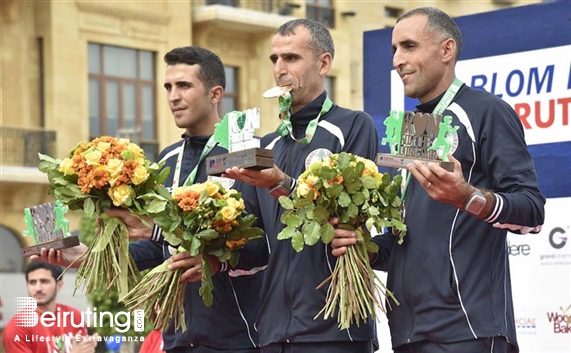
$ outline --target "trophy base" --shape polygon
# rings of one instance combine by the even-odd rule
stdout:
[[[378,153],[375,160],[375,163],[380,166],[390,167],[397,168],[404,168],[415,160],[419,161],[426,165],[430,163],[437,163],[442,168],[450,172],[454,172],[454,163],[438,160],[429,159],[421,158],[415,158],[407,156],[387,154],[383,153]]]
[[[58,250],[72,247],[76,246],[80,244],[79,237],[75,235],[76,236],[71,236],[53,240],[42,243],[39,243],[33,246],[22,249],[22,255],[24,256],[39,255],[42,248]]]
[[[233,167],[245,168],[259,170],[271,168],[274,166],[273,155],[273,151],[261,148],[252,148],[228,153],[206,158],[206,171],[207,175],[218,176],[225,172],[226,169]]]

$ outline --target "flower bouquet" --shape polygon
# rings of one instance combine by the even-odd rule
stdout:
[[[212,293],[213,287],[209,256],[213,256],[221,262],[228,262],[230,266],[236,266],[239,256],[239,250],[249,241],[263,235],[263,230],[253,226],[256,220],[255,215],[244,215],[245,205],[240,193],[232,189],[226,189],[219,183],[212,180],[187,186],[179,187],[173,191],[171,200],[162,214],[154,218],[155,224],[162,228],[165,241],[175,248],[174,254],[189,251],[191,256],[202,255],[201,266],[202,280],[199,292],[206,306],[212,305]],[[121,299],[131,310],[138,309],[144,310],[146,317],[152,321],[155,328],[166,330],[173,320],[177,330],[181,327],[185,331],[183,299],[186,285],[179,280],[185,269],[168,270],[169,259],[158,266],[145,275],[139,284],[129,292],[127,296]]]
[[[295,250],[299,252],[306,245],[312,246],[320,240],[327,245],[334,239],[334,228],[328,221],[335,217],[339,219],[339,228],[356,231],[358,244],[347,248],[347,252],[338,258],[332,275],[317,287],[319,289],[331,280],[327,293],[325,306],[316,316],[323,314],[325,319],[334,316],[337,310],[337,317],[340,329],[347,329],[354,321],[358,326],[361,320],[365,323],[368,317],[375,318],[375,305],[385,312],[383,301],[379,296],[380,292],[397,302],[393,295],[378,278],[370,266],[368,253],[376,253],[379,247],[371,241],[371,230],[391,227],[401,243],[407,229],[402,221],[403,205],[396,193],[403,178],[397,175],[391,182],[389,174],[380,174],[375,162],[342,151],[312,164],[308,168],[299,178],[296,192],[291,197],[281,196],[278,201],[286,210],[281,217],[281,222],[287,226],[277,235],[280,240],[290,239]]]
[[[88,215],[99,217],[99,225],[94,238],[82,258],[82,262],[76,276],[75,290],[83,286],[88,294],[97,289],[102,289],[109,293],[114,285],[123,296],[128,292],[129,288],[140,280],[140,275],[128,250],[129,241],[126,226],[120,218],[110,218],[104,212],[112,207],[125,208],[140,216],[148,216],[163,209],[167,201],[168,193],[162,184],[168,175],[168,168],[158,173],[160,166],[147,160],[142,149],[128,140],[106,136],[102,136],[87,142],[79,142],[62,161],[39,153],[40,162],[39,170],[47,174],[50,185],[48,193],[65,204],[72,210],[82,210]]]

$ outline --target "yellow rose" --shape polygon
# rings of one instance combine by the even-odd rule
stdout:
[[[132,201],[135,196],[135,192],[132,187],[126,184],[122,184],[118,186],[110,188],[107,194],[108,194],[112,201],[115,206],[131,206]]]
[[[208,196],[212,197],[213,196],[219,192],[220,188],[217,184],[210,182],[209,183],[208,181],[204,183],[204,186],[208,194]]]
[[[305,183],[301,183],[301,181],[297,187],[297,194],[298,196],[303,198],[307,196],[310,190],[309,186]]]
[[[201,183],[197,183],[199,184],[191,184],[193,185],[189,186],[189,190],[193,191],[197,193],[201,193],[202,191],[206,190],[206,188],[205,184]]]
[[[378,168],[376,164],[372,161],[367,159],[364,160],[365,166],[365,167],[363,171],[362,176],[370,176],[368,175],[375,176],[377,173],[378,175]]]
[[[131,177],[130,179],[133,184],[138,185],[143,183],[148,179],[149,175],[149,174],[145,167],[141,165],[140,165],[135,168],[134,173]]]
[[[173,199],[179,199],[181,194],[182,194],[189,188],[185,187],[178,187],[172,191],[172,195]]]
[[[135,193],[131,186],[123,184],[117,187],[111,187],[108,192],[108,194],[112,201],[115,206],[124,206],[122,205],[130,206],[134,197],[135,197]]]
[[[73,163],[71,159],[70,158],[66,158],[61,162],[59,171],[61,172],[65,175],[72,175],[76,174],[76,172],[73,168]]]
[[[227,206],[233,208],[237,210],[242,210],[244,209],[243,204],[243,200],[238,200],[234,198],[231,197],[226,200],[227,202]]]
[[[234,208],[228,206],[224,206],[220,211],[221,214],[224,222],[229,222],[234,220],[239,214]]]
[[[145,157],[144,156],[144,151],[137,145],[133,143],[129,143],[127,147],[127,150],[131,151],[136,159]]]
[[[105,170],[109,173],[110,177],[114,179],[116,178],[121,174],[123,167],[124,164],[122,160],[115,158],[113,158],[109,160],[105,166]]]
[[[307,176],[306,180],[306,184],[313,186],[315,186],[315,185],[318,180],[318,178],[314,175],[311,174]]]
[[[84,157],[86,161],[87,165],[100,165],[100,160],[102,156],[102,153],[96,149],[89,149],[84,155]]]
[[[111,145],[111,143],[107,142],[99,142],[96,147],[97,150],[101,152],[104,152],[108,150]]]

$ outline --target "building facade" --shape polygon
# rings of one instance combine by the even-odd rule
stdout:
[[[31,245],[30,239],[22,237],[24,208],[53,201],[47,194],[47,177],[37,170],[37,153],[63,158],[77,142],[101,135],[127,136],[142,145],[150,156],[179,139],[182,132],[174,126],[162,86],[165,68],[162,56],[172,48],[189,45],[205,47],[218,54],[226,67],[228,84],[220,113],[254,107],[261,107],[262,121],[259,136],[269,132],[278,125],[276,100],[262,100],[262,92],[275,85],[269,56],[270,44],[277,27],[291,18],[304,17],[315,19],[330,27],[336,46],[334,65],[326,82],[328,93],[337,104],[360,110],[363,106],[362,77],[362,36],[364,31],[393,26],[398,16],[410,9],[420,6],[436,6],[454,16],[458,16],[528,4],[536,1],[393,1],[285,0],[245,1],[232,0],[154,1],[31,1],[5,0],[0,3],[1,17],[1,41],[0,202],[0,272],[21,272],[25,263],[20,254],[20,248]],[[80,217],[71,214],[72,230],[77,230]]]

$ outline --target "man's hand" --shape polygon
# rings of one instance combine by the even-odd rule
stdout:
[[[454,172],[449,172],[442,168],[436,163],[431,163],[427,166],[417,160],[407,166],[407,168],[429,195],[430,197],[439,202],[451,204],[462,210],[465,202],[473,191],[473,187],[467,183],[464,179],[460,162],[453,157],[452,154],[448,155],[449,161],[454,162]]]
[[[202,255],[191,257],[189,252],[185,252],[179,253],[171,257],[171,264],[167,265],[169,270],[175,270],[180,268],[187,269],[181,276],[180,282],[199,282],[202,278]],[[213,256],[207,255],[211,270],[211,275],[213,275],[220,270],[220,264],[217,258]]]
[[[286,179],[286,174],[275,165],[271,168],[261,170],[257,170],[234,167],[226,169],[227,170],[221,176],[237,180],[259,187],[270,188]]]
[[[332,254],[335,256],[340,256],[346,253],[348,246],[355,245],[357,242],[356,234],[354,231],[337,228],[335,227],[340,221],[336,218],[330,220],[330,222],[334,227],[334,238],[331,243],[332,249]]]
[[[62,266],[67,267],[73,263],[73,268],[77,268],[82,264],[83,259],[79,259],[87,252],[88,247],[85,244],[81,243],[79,245],[72,247],[59,250],[52,249],[42,248],[39,255],[33,255],[29,258],[33,261],[39,261],[39,260],[53,264]]]
[[[152,219],[148,217],[143,217],[148,224],[149,225],[144,224],[142,220],[137,216],[133,214],[128,210],[115,208],[116,209],[110,209],[105,213],[110,217],[117,217],[122,219],[127,228],[130,240],[145,239],[150,239],[152,235],[153,223]]]
[[[72,337],[71,338],[71,353],[94,353],[98,343],[98,339],[99,335],[97,333],[93,335],[89,336],[83,336],[79,333]]]

